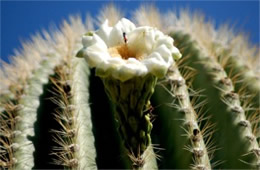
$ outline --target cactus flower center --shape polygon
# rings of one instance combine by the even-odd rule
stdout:
[[[108,51],[111,57],[118,57],[123,59],[126,60],[130,58],[134,58],[138,60],[142,59],[141,58],[140,54],[139,56],[134,52],[136,51],[133,51],[129,50],[128,46],[125,44],[123,44],[121,45],[109,48]]]

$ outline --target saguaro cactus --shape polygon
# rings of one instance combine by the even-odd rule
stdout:
[[[224,26],[217,30],[199,14],[191,14],[187,11],[181,11],[179,16],[172,12],[161,14],[154,6],[143,6],[136,10],[132,18],[126,19],[118,9],[110,5],[104,9],[98,17],[98,29],[94,29],[91,16],[88,20],[84,24],[79,17],[71,17],[69,23],[65,21],[59,31],[48,33],[44,30],[44,37],[36,35],[31,42],[24,44],[24,50],[12,58],[11,64],[4,63],[1,71],[0,112],[0,167],[4,169],[53,169],[57,168],[74,169],[130,169],[211,169],[215,168],[254,169],[260,168],[260,128],[260,108],[259,104],[260,82],[257,72],[259,62],[251,62],[259,59],[259,49],[250,46],[243,35],[236,35]]]

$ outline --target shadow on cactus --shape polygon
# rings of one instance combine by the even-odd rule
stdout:
[[[147,169],[211,169],[215,168],[236,169],[260,169],[260,128],[259,108],[260,81],[257,73],[258,65],[259,48],[251,47],[245,37],[241,34],[235,35],[231,30],[224,26],[217,31],[212,23],[205,21],[202,15],[197,13],[191,14],[183,9],[178,16],[174,11],[163,15],[153,6],[142,6],[134,12],[131,19],[126,19],[118,9],[111,5],[104,8],[97,18],[97,30],[94,29],[92,18],[88,17],[87,23],[83,23],[79,17],[73,17],[64,22],[60,30],[50,34],[44,32],[45,37],[36,36],[30,43],[26,44],[22,56],[13,57],[13,64],[4,64],[0,74],[3,86],[0,95],[0,125],[0,166],[4,169]]]

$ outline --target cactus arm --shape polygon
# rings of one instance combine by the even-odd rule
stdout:
[[[237,167],[250,167],[250,164],[254,166],[257,164],[259,157],[255,154],[248,154],[253,157],[241,157],[249,153],[253,153],[254,150],[258,150],[257,142],[255,136],[253,135],[250,122],[246,120],[245,112],[243,108],[241,107],[239,97],[235,92],[234,94],[234,88],[231,80],[227,76],[225,72],[219,64],[212,58],[202,54],[199,49],[204,48],[200,46],[195,42],[190,40],[188,35],[183,35],[179,33],[174,36],[177,41],[180,45],[178,47],[182,49],[183,55],[191,62],[190,66],[198,70],[200,72],[197,75],[193,84],[197,88],[205,88],[205,91],[208,96],[209,105],[211,105],[211,108],[209,112],[213,115],[213,119],[218,122],[218,127],[220,132],[219,137],[215,138],[223,149],[216,152],[216,158],[220,159],[223,158],[227,161],[224,164],[225,168],[230,167],[234,168]],[[208,85],[199,83],[202,81],[205,81],[206,79],[210,80]],[[239,161],[241,159],[245,159],[249,164],[245,164]],[[188,57],[187,55],[188,50],[190,54],[195,54]],[[222,155],[223,150],[226,155]]]
[[[159,95],[162,90],[156,89],[159,91],[155,91],[155,97],[162,99],[161,103],[165,103],[164,98],[170,98],[171,103],[165,111],[161,110],[160,111],[159,117],[163,115],[162,113],[165,112],[163,120],[168,119],[170,120],[170,133],[177,134],[172,137],[162,139],[167,142],[165,147],[166,151],[164,152],[172,152],[170,158],[166,160],[168,160],[170,164],[173,163],[173,164],[164,168],[193,168],[197,169],[203,167],[207,169],[211,169],[210,161],[205,143],[198,124],[197,115],[190,101],[189,95],[185,81],[178,70],[177,65],[172,66],[163,83],[164,84],[171,87],[166,91],[170,92],[168,94],[164,92],[160,98]],[[174,148],[175,150],[171,151],[172,144],[178,144],[178,147]],[[166,128],[169,126],[167,123],[162,123],[162,126]],[[188,146],[189,150],[193,155],[183,149]],[[184,158],[180,161],[172,161],[180,157]],[[156,105],[160,104],[157,100]],[[192,156],[194,158],[192,161]],[[185,135],[185,137],[182,136]],[[167,155],[164,156],[167,157]]]

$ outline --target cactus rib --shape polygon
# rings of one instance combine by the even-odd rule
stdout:
[[[245,159],[241,156],[251,153],[255,150],[259,150],[259,148],[255,136],[253,135],[250,122],[246,120],[245,112],[243,108],[241,107],[239,97],[234,91],[234,88],[231,80],[227,76],[225,72],[219,64],[211,57],[201,54],[198,49],[205,48],[201,44],[194,42],[189,39],[190,34],[183,35],[179,32],[174,36],[178,43],[177,47],[181,48],[184,56],[190,60],[190,66],[198,70],[199,74],[198,74],[196,82],[194,84],[195,87],[198,87],[196,83],[198,83],[199,79],[206,78],[206,76],[211,76],[210,87],[205,86],[206,90],[212,89],[211,94],[214,88],[215,90],[215,96],[220,96],[220,99],[216,98],[209,98],[209,104],[213,104],[219,103],[221,106],[221,108],[214,110],[210,108],[210,112],[215,112],[213,117],[218,120],[218,122],[224,121],[224,117],[230,121],[229,128],[236,131],[237,145],[240,149],[237,156],[237,160],[233,160],[227,156],[228,161],[239,161],[239,159]],[[250,154],[255,156],[252,158],[247,158],[247,161],[252,161],[248,164],[256,165],[259,161],[259,157],[255,154]],[[191,52],[195,55],[188,56],[187,49],[191,54]],[[216,115],[224,116],[220,118]],[[194,60],[198,61],[195,64]],[[224,144],[221,145],[228,145],[228,143]],[[225,148],[226,146],[220,146]],[[220,129],[223,128],[218,126]],[[241,148],[239,147],[244,146]],[[232,166],[235,167],[235,165]]]
[[[25,90],[24,94],[19,101],[19,105],[21,109],[18,111],[19,119],[16,124],[15,131],[22,132],[14,138],[14,143],[17,143],[18,145],[14,153],[14,158],[18,161],[14,164],[15,169],[31,169],[34,165],[34,156],[33,158],[34,147],[32,141],[29,137],[34,137],[34,124],[37,118],[37,109],[39,105],[39,99],[38,101],[39,96],[43,93],[42,86],[48,82],[48,76],[53,73],[53,68],[57,62],[58,56],[50,56],[48,60],[42,62],[42,67],[36,71],[32,78],[28,81],[29,85]]]
[[[16,56],[11,58],[12,64],[3,63],[3,68],[0,75],[2,83],[0,92],[1,100],[1,109],[0,122],[1,126],[0,135],[1,133],[0,141],[1,139],[0,165],[5,168],[14,169],[17,162],[17,158],[15,158],[14,153],[17,149],[20,144],[15,142],[15,137],[21,136],[21,131],[17,130],[16,129],[17,124],[20,120],[21,116],[18,114],[21,109],[19,102],[26,94],[26,89],[30,88],[28,84],[35,78],[35,74],[41,70],[44,64],[43,63],[51,57],[48,55],[52,55],[52,46],[53,44],[49,34],[45,32],[43,37],[38,34],[32,37],[32,41],[27,43],[23,44],[23,51],[21,52],[16,51]],[[33,60],[29,57],[33,55],[34,59]],[[46,52],[48,48],[49,52]]]
[[[197,117],[198,116],[194,109],[193,105],[191,103],[185,80],[181,75],[178,70],[177,65],[173,65],[170,69],[165,79],[160,82],[159,85],[161,84],[164,88],[171,96],[172,100],[169,106],[176,109],[178,113],[171,112],[167,114],[181,114],[177,120],[181,121],[180,126],[183,127],[185,135],[189,141],[187,145],[187,141],[185,142],[186,148],[188,151],[192,152],[193,156],[193,162],[189,162],[187,166],[191,168],[197,169],[201,167],[208,169],[211,169],[210,161],[207,149],[204,141],[202,132],[199,127]],[[179,154],[183,152],[183,148],[181,146],[180,149]],[[169,149],[168,147],[164,149]],[[157,95],[159,94],[154,94]],[[184,134],[179,134],[182,135]],[[184,168],[186,167],[181,167]]]
[[[72,85],[72,93],[74,93],[74,102],[76,106],[76,112],[78,113],[76,123],[77,121],[78,137],[76,141],[80,148],[79,152],[77,152],[77,156],[79,159],[80,168],[86,169],[97,169],[95,160],[96,156],[96,151],[94,145],[94,138],[92,130],[92,126],[90,110],[89,106],[88,101],[89,96],[87,95],[88,87],[88,79],[89,71],[87,68],[87,64],[78,59],[74,62],[78,64],[77,65],[75,69],[74,77],[74,81]]]
[[[92,130],[92,126],[90,110],[88,102],[89,95],[88,91],[89,83],[88,84],[89,69],[86,62],[76,58],[75,57],[76,52],[80,46],[80,36],[85,32],[85,28],[78,17],[71,25],[65,23],[64,34],[65,38],[67,34],[73,34],[73,36],[67,37],[68,44],[66,53],[64,53],[63,64],[55,68],[58,79],[52,79],[52,81],[55,86],[54,92],[56,96],[53,102],[57,103],[60,108],[55,114],[55,118],[62,128],[58,130],[53,128],[54,136],[54,141],[59,145],[52,149],[52,154],[56,156],[54,163],[65,167],[69,169],[97,169],[95,161],[96,155],[96,151],[94,145],[94,138]],[[77,27],[78,32],[74,32],[73,27]]]

